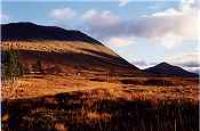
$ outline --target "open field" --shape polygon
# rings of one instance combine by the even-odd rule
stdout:
[[[73,75],[75,76],[53,75],[27,75],[22,78],[18,78],[14,83],[4,83],[2,90],[3,101],[2,102],[2,130],[58,130],[62,131],[67,130],[116,130],[159,131],[180,131],[198,131],[198,105],[199,99],[198,80],[178,78],[162,78],[124,77],[111,77],[108,79],[102,76],[95,77],[91,76]]]
[[[18,61],[13,62],[20,62],[25,71],[22,76],[16,77],[14,81],[3,79],[1,91],[2,95],[2,118],[2,130],[17,131],[87,131],[91,130],[98,131],[186,131],[198,131],[199,115],[199,91],[198,78],[164,77],[160,77],[147,74],[129,63],[109,49],[102,45],[92,44],[81,42],[76,42],[40,41],[19,41],[17,42],[2,42],[1,46],[3,55],[5,59],[2,60],[5,65],[9,63],[6,59],[6,53],[17,54]],[[15,64],[10,61],[11,72]]]
[[[198,102],[198,79],[195,80],[188,78],[183,79],[179,78],[156,78],[134,77],[130,78],[124,77],[110,77],[109,79],[105,79],[105,77],[101,76],[97,77],[93,76],[94,77],[88,76],[80,76],[76,75],[72,76],[44,75],[26,75],[25,77],[19,78],[14,82],[3,83],[2,93],[2,97],[5,99],[28,98],[45,96],[46,95],[54,95],[58,93],[66,92],[79,91],[84,91],[96,89],[101,89],[109,91],[114,97],[120,97],[124,98],[129,99],[136,97],[144,99],[156,100],[156,97],[158,100],[165,99],[181,99],[191,101]],[[144,98],[141,96],[144,95]],[[123,95],[121,94],[126,93]]]

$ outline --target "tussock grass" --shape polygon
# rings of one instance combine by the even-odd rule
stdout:
[[[168,100],[162,101],[156,104],[148,100],[144,101],[139,99],[129,100],[121,98],[117,98],[113,96],[110,92],[105,89],[96,89],[88,91],[78,91],[67,93],[63,93],[51,96],[47,96],[29,99],[20,99],[12,101],[5,101],[2,103],[3,111],[3,116],[7,114],[7,119],[4,119],[2,128],[5,130],[56,130],[60,129],[75,131],[86,131],[90,130],[101,131],[114,130],[118,131],[125,130],[131,130],[144,131],[148,130],[157,131],[167,131],[171,130],[184,131],[198,131],[198,104],[182,101],[181,102]]]

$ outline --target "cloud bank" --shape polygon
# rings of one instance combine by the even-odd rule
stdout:
[[[174,56],[170,56],[166,57],[166,61],[171,63],[172,64],[180,66],[187,70],[191,71],[192,72],[199,73],[200,71],[200,53],[198,52],[191,52],[187,53],[177,54]]]
[[[0,18],[1,24],[8,23],[10,19],[10,18],[6,13],[5,15],[2,11],[0,14]]]
[[[55,9],[49,12],[51,13],[49,14],[50,16],[51,17],[57,20],[67,20],[71,19],[77,15],[75,10],[74,10],[70,8],[66,7],[66,8]]]
[[[197,28],[198,24],[197,15],[197,10],[191,2],[183,2],[178,9],[172,8],[160,12],[156,12],[152,14],[147,16],[143,16],[136,18],[127,21],[120,19],[120,17],[113,13],[109,11],[105,11],[99,12],[94,10],[86,12],[83,16],[88,28],[87,28],[90,33],[96,35],[99,39],[103,39],[106,41],[111,41],[108,39],[115,37],[133,37],[144,38],[150,41],[148,42],[162,45],[163,47],[170,48],[176,47],[188,41],[197,41],[197,37],[198,33]]]

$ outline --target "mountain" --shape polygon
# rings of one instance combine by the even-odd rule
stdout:
[[[26,73],[35,73],[42,70],[43,73],[62,73],[69,74],[81,72],[85,72],[87,74],[93,72],[98,72],[98,74],[109,74],[132,75],[143,75],[144,73],[139,69],[122,58],[110,49],[105,46],[100,42],[89,36],[79,31],[71,30],[66,30],[58,27],[52,26],[46,26],[38,25],[31,23],[27,23],[22,22],[18,23],[14,23],[6,24],[1,25],[2,33],[2,63],[5,63],[7,60],[6,54],[11,48],[17,52],[19,61],[25,69]]]
[[[164,63],[161,63],[155,66],[145,69],[144,71],[151,74],[166,76],[171,76],[186,77],[198,77],[198,74],[192,73],[185,70],[180,67],[171,65],[167,63],[163,62]]]
[[[3,41],[13,41],[36,40],[51,40],[68,41],[81,41],[96,44],[101,44],[98,41],[79,31],[71,30],[67,30],[54,26],[44,26],[38,25],[28,22],[19,22],[21,23],[17,23],[3,24],[1,26],[1,30],[2,34],[1,39]]]

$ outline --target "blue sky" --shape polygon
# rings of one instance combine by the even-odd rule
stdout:
[[[111,10],[124,19],[130,19],[130,17],[137,17],[145,14],[147,15],[152,13],[158,11],[164,10],[173,6],[173,7],[177,7],[179,2],[131,2],[125,6],[121,7],[119,7],[119,3],[117,2],[108,1],[104,2],[92,2],[88,1],[84,2],[78,1],[71,2],[73,1],[63,2],[64,1],[56,2],[45,2],[47,1],[42,2],[38,2],[30,1],[32,2],[20,1],[6,1],[4,0],[2,3],[2,11],[3,13],[11,15],[11,20],[16,22],[21,21],[30,21],[35,22],[41,24],[54,24],[46,21],[51,21],[54,19],[50,19],[49,14],[50,11],[54,9],[70,8],[76,10],[76,12],[80,13],[80,14],[86,11],[91,9],[102,10]],[[74,22],[75,21],[70,21],[70,23],[67,22],[69,21],[65,21],[66,23],[64,24],[74,25]],[[81,21],[77,19],[75,23],[77,22],[81,22]]]
[[[19,22],[26,21],[44,25],[53,25],[60,26],[66,29],[71,29],[80,30],[94,37],[115,51],[130,62],[133,63],[142,68],[146,67],[165,61],[181,66],[186,69],[193,71],[199,70],[196,26],[197,20],[196,11],[199,11],[199,2],[193,0],[185,1],[173,0],[169,1],[165,0],[157,0],[153,1],[145,0],[141,1],[115,0],[105,1],[107,0],[98,0],[95,2],[87,0],[69,1],[42,1],[44,2],[34,1],[28,2],[24,1],[4,0],[2,3],[0,19],[1,17],[1,23]]]

